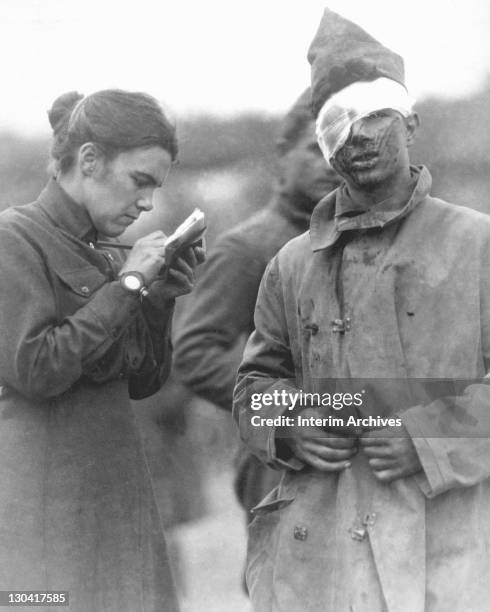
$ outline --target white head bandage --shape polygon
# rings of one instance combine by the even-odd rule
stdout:
[[[343,145],[347,140],[353,123],[377,111],[384,109],[394,109],[406,117],[411,113],[413,102],[404,86],[394,80],[386,78],[379,78],[373,81],[365,82],[356,82],[346,87],[330,97],[323,106],[316,121],[316,133],[319,145],[326,160],[329,161]]]

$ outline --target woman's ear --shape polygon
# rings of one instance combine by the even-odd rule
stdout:
[[[87,177],[93,175],[101,161],[101,156],[99,151],[94,143],[88,142],[82,145],[79,150],[78,157],[79,168],[80,168],[82,174]]]
[[[406,116],[405,122],[407,133],[407,146],[410,147],[414,143],[415,139],[415,134],[420,124],[420,120],[418,115],[416,112],[412,112],[407,118]]]

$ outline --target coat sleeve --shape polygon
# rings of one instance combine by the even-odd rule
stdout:
[[[132,372],[129,377],[129,394],[131,399],[138,400],[151,396],[159,390],[170,374],[172,359],[172,353],[171,328],[175,304],[175,300],[171,300],[160,308],[156,308],[144,300],[142,307],[143,314],[147,329],[148,343],[146,347],[151,346],[151,352],[145,351],[143,362],[137,372]]]
[[[281,393],[297,392],[293,359],[290,351],[283,292],[277,256],[268,265],[260,286],[254,316],[255,330],[249,338],[238,373],[234,395],[233,414],[239,425],[241,437],[255,455],[271,467],[299,469],[303,464],[294,458],[287,460],[278,456],[275,433],[277,427],[264,425],[254,426],[255,417],[273,418],[282,415],[288,411],[288,403],[282,401]],[[255,401],[259,402],[264,393],[274,395],[275,391],[277,400],[269,405],[263,405],[258,409],[251,408]]]
[[[138,298],[125,291],[117,281],[104,283],[100,288],[96,289],[84,305],[71,315],[58,320],[56,296],[47,271],[45,262],[34,241],[5,226],[0,231],[0,287],[0,380],[28,397],[53,397],[67,390],[94,366],[122,336],[127,328],[141,310]]]
[[[424,494],[430,498],[454,488],[469,487],[490,478],[490,384],[475,384],[468,386],[463,395],[442,398],[426,406],[416,406],[406,411],[400,416],[415,446],[424,471],[415,476]]]
[[[457,384],[463,387],[462,391],[450,397],[441,398],[425,406],[416,406],[409,409],[400,416],[412,439],[424,470],[415,476],[424,494],[430,499],[451,489],[474,486],[490,477],[490,359],[490,240],[481,247],[480,258],[480,281],[479,285],[481,344],[474,349],[481,352],[481,360],[487,375],[480,381],[469,381]],[[461,307],[464,317],[464,303]]]
[[[175,367],[178,378],[197,394],[227,410],[231,410],[233,388],[245,341],[253,326],[253,311],[260,281],[266,264],[259,258],[250,253],[250,248],[237,237],[223,237],[215,246],[204,264],[197,285],[188,302],[183,316],[180,320],[175,340]]]

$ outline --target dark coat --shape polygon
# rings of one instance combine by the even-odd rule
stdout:
[[[141,445],[135,427],[127,389],[137,399],[158,390],[168,372],[170,356],[168,327],[172,312],[154,312],[121,287],[116,277],[120,264],[117,254],[93,248],[94,232],[87,214],[52,180],[35,203],[5,211],[0,217],[0,333],[0,422],[0,530],[2,545],[0,556],[0,584],[3,589],[69,590],[70,609],[81,612],[159,610],[177,610],[164,538]]]

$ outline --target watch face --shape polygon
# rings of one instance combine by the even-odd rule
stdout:
[[[126,289],[137,292],[142,288],[143,284],[141,279],[137,275],[129,273],[122,278],[122,281]]]

